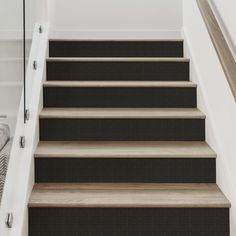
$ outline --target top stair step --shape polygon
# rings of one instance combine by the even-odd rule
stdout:
[[[52,57],[183,57],[183,40],[148,40],[54,40],[49,41],[49,56]]]

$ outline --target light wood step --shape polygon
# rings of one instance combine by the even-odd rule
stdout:
[[[220,190],[215,184],[35,184],[29,203],[29,207],[44,207],[89,208],[170,208],[230,208],[230,203],[229,202]]]
[[[53,158],[64,158],[68,157],[73,158],[216,158],[216,153],[209,147],[207,143],[203,142],[136,142],[92,142],[64,142],[44,141],[46,142],[41,141],[38,146],[35,153],[35,158],[46,158],[44,157]]]
[[[45,81],[43,86],[46,87],[157,87],[178,88],[195,88],[198,86],[192,82],[186,81]]]
[[[92,38],[84,39],[80,39],[62,38],[53,38],[48,40],[50,41],[48,42],[183,42],[184,40],[185,39],[178,38],[174,39],[176,38],[170,39],[171,38],[161,39],[135,39],[137,38],[131,39],[127,39],[123,38],[117,39],[90,39]]]
[[[205,119],[205,115],[197,109],[193,108],[183,108],[185,109],[179,108],[44,108],[40,114],[40,119],[51,119],[55,118],[66,119],[100,119],[131,119],[135,118],[140,119]]]
[[[143,58],[137,57],[86,57],[88,58],[80,57],[51,57],[46,60],[49,62],[183,62],[185,63],[190,61],[190,59],[189,58],[175,57],[168,57],[164,58],[158,57],[147,57],[149,58],[141,57]]]

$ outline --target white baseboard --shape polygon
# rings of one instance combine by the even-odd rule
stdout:
[[[127,30],[96,30],[90,29],[92,30],[51,30],[50,34],[50,38],[63,39],[177,39],[181,38],[181,30]]]

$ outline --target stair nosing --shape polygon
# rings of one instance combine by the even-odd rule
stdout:
[[[43,108],[39,116],[40,119],[99,119],[205,119],[206,117],[200,110],[193,108],[183,108],[185,109],[179,108],[149,108],[115,108],[117,109],[111,108]]]
[[[190,63],[190,59],[189,58],[179,57],[48,57],[47,60],[47,62],[186,62]]]
[[[197,86],[198,85],[190,81],[57,81],[53,80],[55,81],[46,81],[43,83],[43,87],[151,87],[149,88],[155,87],[182,88],[196,88]]]
[[[132,39],[133,38],[127,39],[123,38],[119,39],[100,39],[102,38],[94,39],[75,39],[57,38],[56,38],[49,39],[49,42],[182,42],[185,40],[180,38],[166,39]]]

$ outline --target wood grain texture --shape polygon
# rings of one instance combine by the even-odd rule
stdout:
[[[183,62],[185,63],[190,61],[190,59],[186,58],[178,57],[174,58],[169,57],[163,58],[159,57],[153,58],[148,58],[142,57],[144,58],[136,57],[93,57],[88,58],[80,57],[51,57],[46,60],[49,62],[92,62]]]
[[[95,208],[165,208],[229,208],[230,204],[218,187],[217,185],[213,184],[35,184],[29,203],[29,207],[52,207]]]
[[[205,119],[205,115],[197,109],[193,108],[44,108],[40,114],[40,118],[43,119],[47,118],[50,119],[56,118],[79,119],[96,119],[100,118],[101,119],[131,119],[135,118],[140,119]]]
[[[134,141],[126,142],[69,142],[45,142],[41,141],[36,149],[35,156],[37,158],[64,158],[68,157],[73,158],[216,158],[216,153],[209,147],[207,143],[203,142],[147,142],[132,142]]]
[[[201,13],[205,22],[207,28],[213,43],[224,71],[232,92],[235,99],[236,101],[236,63],[235,61],[232,53],[226,39],[214,14],[212,10],[208,0],[197,0],[198,5]]]
[[[191,82],[185,81],[45,81],[43,86],[46,87],[158,87],[187,88],[193,88],[197,87],[197,85]]]

